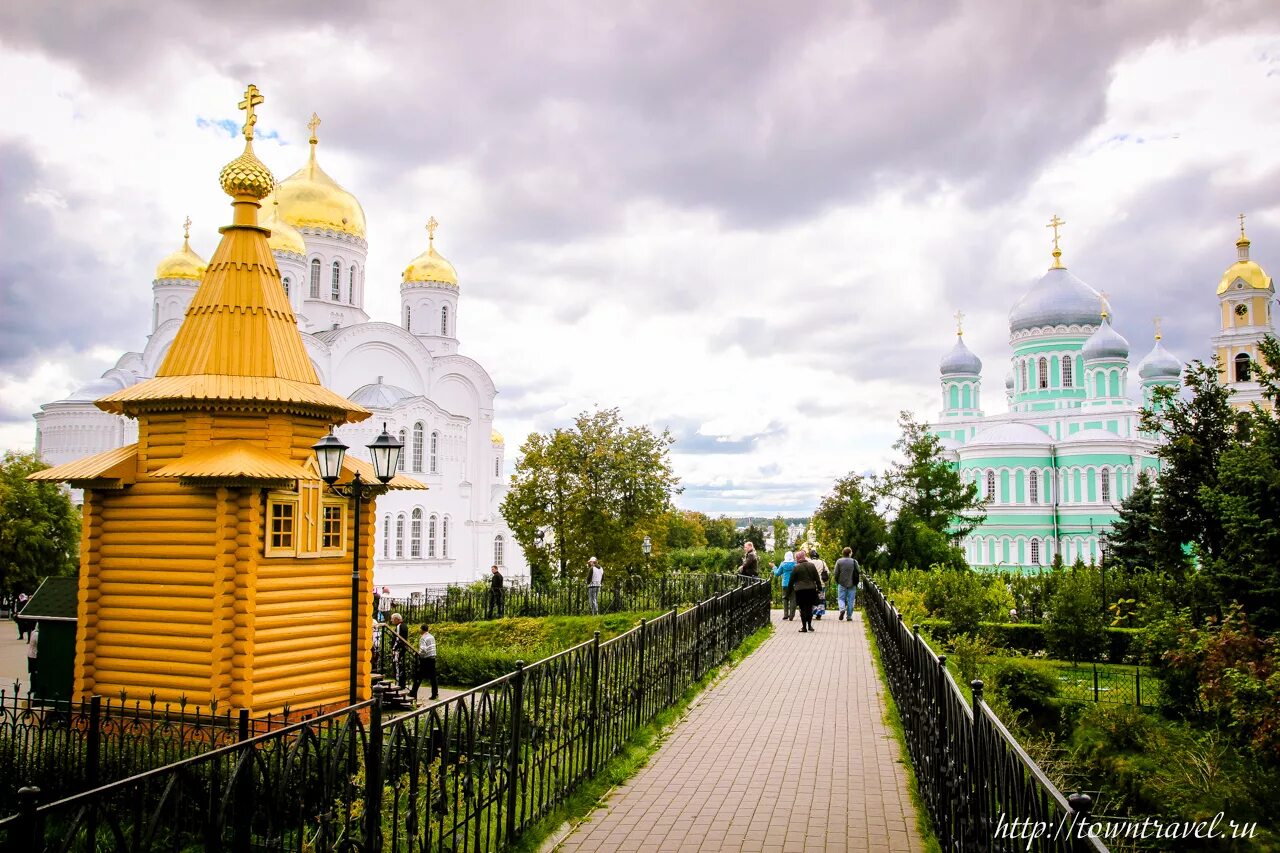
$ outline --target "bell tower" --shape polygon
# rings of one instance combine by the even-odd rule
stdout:
[[[1236,240],[1237,260],[1224,272],[1218,287],[1220,330],[1213,340],[1214,351],[1224,383],[1233,390],[1232,405],[1238,408],[1246,408],[1253,403],[1262,401],[1261,389],[1253,371],[1260,356],[1258,344],[1268,334],[1274,334],[1272,310],[1275,293],[1274,282],[1258,264],[1250,259],[1250,241],[1245,232],[1245,214],[1240,213],[1240,237]]]

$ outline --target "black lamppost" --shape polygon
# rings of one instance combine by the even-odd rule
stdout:
[[[354,705],[358,701],[357,680],[358,641],[360,621],[359,603],[360,511],[364,497],[392,480],[396,473],[403,444],[389,434],[384,423],[383,432],[368,446],[378,484],[364,482],[358,469],[351,482],[340,487],[335,485],[340,476],[347,447],[332,431],[313,446],[321,479],[337,494],[355,499],[351,587],[351,630],[349,672],[349,704]]]

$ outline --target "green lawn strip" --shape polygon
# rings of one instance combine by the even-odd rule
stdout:
[[[916,813],[916,825],[924,846],[926,853],[941,853],[941,847],[933,828],[927,806],[920,790],[914,767],[910,759],[904,731],[895,701],[889,688],[880,651],[873,635],[869,621],[864,614],[863,623],[877,673],[883,687],[883,694],[885,701],[884,721],[893,733],[899,747],[900,756],[899,760],[905,770],[907,777],[909,794]]]
[[[579,823],[596,809],[603,806],[608,794],[617,786],[627,781],[646,765],[649,760],[683,718],[693,700],[716,680],[725,675],[763,643],[773,631],[773,625],[763,627],[745,639],[741,645],[730,653],[726,661],[689,687],[673,706],[661,712],[649,723],[635,732],[619,753],[609,760],[601,770],[543,819],[524,832],[512,849],[529,853],[539,850],[547,840],[554,835],[566,837]]]

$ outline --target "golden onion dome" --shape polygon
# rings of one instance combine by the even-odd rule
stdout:
[[[496,429],[491,429],[491,444],[504,444],[505,440],[502,434]]]
[[[309,227],[332,230],[361,238],[366,238],[365,214],[358,200],[329,176],[318,164],[316,157],[317,138],[314,132],[320,120],[313,114],[311,122],[310,153],[308,163],[276,187],[274,198],[279,200],[281,219],[296,227]]]
[[[155,279],[187,279],[201,281],[208,264],[189,247],[189,236],[190,218],[184,222],[184,238],[182,246],[162,260],[157,266]]]
[[[1258,290],[1273,290],[1272,280],[1258,264],[1249,258],[1249,250],[1251,243],[1244,230],[1244,213],[1239,215],[1240,223],[1240,235],[1236,243],[1238,259],[1224,272],[1216,293],[1220,295],[1228,291],[1239,278],[1247,288]]]
[[[252,149],[251,140],[247,139],[244,152],[237,158],[224,166],[218,179],[225,193],[233,197],[247,196],[261,200],[270,194],[275,184],[274,177],[267,167],[257,158]]]
[[[436,252],[434,248],[434,233],[439,224],[432,216],[426,226],[429,237],[428,249],[412,260],[402,273],[402,282],[427,282],[440,283],[457,287],[458,283],[456,271],[451,263]]]
[[[268,239],[269,248],[273,251],[282,251],[303,255],[307,254],[304,240],[299,231],[280,217],[278,201],[273,201],[268,214],[262,225],[270,230],[271,234]]]

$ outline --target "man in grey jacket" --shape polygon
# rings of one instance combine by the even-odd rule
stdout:
[[[860,567],[857,561],[852,558],[852,549],[846,546],[843,550],[843,556],[837,560],[834,568],[836,581],[838,586],[838,599],[840,611],[840,621],[844,621],[847,617],[849,621],[853,620],[857,586],[860,579]]]

